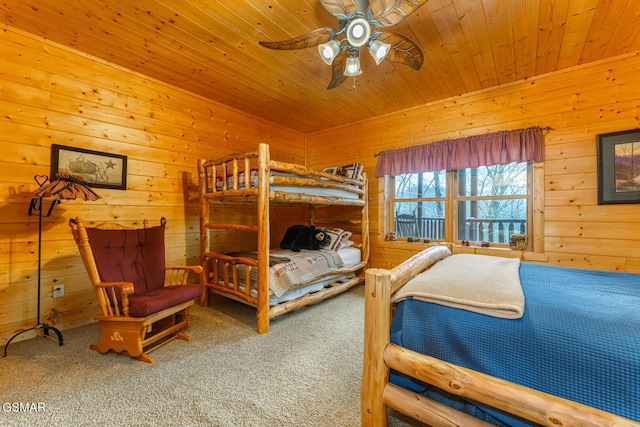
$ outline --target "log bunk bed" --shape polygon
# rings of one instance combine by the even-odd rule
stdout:
[[[304,166],[272,160],[268,144],[260,143],[256,152],[235,154],[216,160],[202,159],[198,160],[200,212],[200,248],[205,280],[201,304],[208,307],[210,292],[256,307],[258,333],[268,333],[271,319],[299,308],[316,303],[344,292],[364,281],[364,272],[369,256],[369,231],[366,174],[362,172],[352,177],[321,171],[315,171]],[[275,296],[273,290],[274,260],[296,255],[272,249],[270,213],[271,207],[304,207],[310,225],[315,225],[314,210],[321,207],[342,206],[354,218],[336,220],[337,225],[347,223],[350,229],[344,237],[353,236],[352,247],[340,249],[339,254],[344,250],[356,250],[357,259],[342,264],[336,263],[333,270],[323,273],[322,282],[320,277],[309,278],[295,284],[282,295],[282,288]],[[221,231],[247,232],[249,236],[257,236],[254,252],[221,252],[216,248],[215,233]],[[255,217],[248,220],[251,224],[217,222],[215,216],[219,209],[229,209],[236,206],[256,206]],[[326,251],[305,251],[317,253]]]
[[[367,269],[365,288],[365,337],[361,404],[362,426],[387,426],[387,407],[431,426],[483,426],[492,425],[515,426],[640,426],[640,309],[640,274],[594,271],[522,262],[516,270],[522,286],[524,309],[520,318],[503,319],[414,298],[397,301],[393,296],[416,283],[412,279],[417,276],[421,279],[451,254],[449,247],[433,245],[391,269]],[[459,269],[450,273],[459,283]]]

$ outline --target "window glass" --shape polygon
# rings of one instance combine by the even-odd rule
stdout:
[[[447,171],[437,171],[414,174],[405,174],[395,178],[395,201],[393,205],[394,219],[394,229],[397,237],[406,238],[435,239],[444,240],[445,202],[447,187]]]
[[[407,174],[401,175],[395,178],[395,195],[396,199],[407,198],[413,198],[444,197],[446,194],[446,171],[439,171],[437,172],[428,172],[416,174]]]
[[[527,228],[532,200],[532,187],[529,182],[532,171],[532,163],[513,163],[506,165],[463,169],[449,172],[443,171],[401,175],[389,180],[390,186],[389,212],[394,216],[388,223],[397,238],[411,238],[450,241],[488,242],[508,246],[511,234],[530,234]]]
[[[471,242],[479,242],[486,241],[494,243],[503,243],[508,244],[511,234],[526,234],[527,199],[523,198],[509,199],[469,200],[457,202],[457,236],[458,240],[465,240]]]
[[[397,202],[394,204],[395,208],[395,229],[396,237],[444,240],[445,236],[444,234],[445,224],[445,201],[420,201],[418,202]]]
[[[458,195],[463,197],[468,196],[491,196],[514,195],[526,195],[527,189],[527,163],[512,163],[507,165],[497,165],[488,167],[470,168],[458,170]]]
[[[463,241],[501,243],[508,244],[511,234],[525,234],[527,220],[527,163],[512,163],[505,165],[463,169],[457,171],[457,190],[456,205],[457,219],[456,230],[457,239]]]

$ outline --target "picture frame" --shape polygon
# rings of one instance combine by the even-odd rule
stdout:
[[[629,130],[597,135],[597,176],[598,204],[640,203],[640,129]]]
[[[54,143],[51,147],[52,151],[51,162],[51,179],[55,179],[57,173],[68,173],[81,176],[89,187],[111,189],[126,190],[127,168],[127,156],[114,154],[92,150],[61,145]]]

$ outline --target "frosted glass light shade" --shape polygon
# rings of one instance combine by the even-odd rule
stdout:
[[[368,50],[370,54],[373,58],[378,66],[384,59],[389,51],[391,46],[389,44],[382,42],[378,40],[374,40],[368,45]]]
[[[360,65],[359,57],[356,56],[352,57],[351,56],[347,58],[345,66],[344,73],[342,73],[346,76],[356,76],[361,74],[362,72]]]
[[[331,65],[333,61],[340,51],[340,43],[336,40],[329,40],[331,41],[318,45],[319,54],[321,58],[327,65]]]

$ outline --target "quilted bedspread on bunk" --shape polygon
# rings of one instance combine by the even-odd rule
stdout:
[[[524,316],[519,319],[505,319],[412,299],[404,300],[399,303],[393,320],[391,342],[424,354],[570,400],[576,401],[635,420],[640,422],[640,274],[593,271],[553,266],[522,263],[519,272],[525,299]],[[449,394],[393,372],[391,382],[499,425],[527,426],[531,423]]]
[[[334,270],[343,267],[344,263],[337,251],[329,250],[302,250],[299,252],[294,252],[290,250],[278,249],[270,250],[269,287],[278,298],[288,291],[303,283],[306,283],[314,279],[322,277]],[[257,255],[254,251],[250,253],[233,253],[228,255],[249,257],[255,259]],[[252,282],[256,283],[257,277],[257,270],[253,269],[251,273],[252,277]],[[240,280],[244,281],[243,270],[240,270]]]
[[[343,266],[343,261],[336,251],[330,250],[302,250],[299,252],[293,252],[286,250],[273,250],[270,254],[281,257],[285,256],[289,258],[289,262],[274,265],[269,269],[270,283],[270,287],[276,296],[280,296],[297,285],[323,276],[332,271]]]

